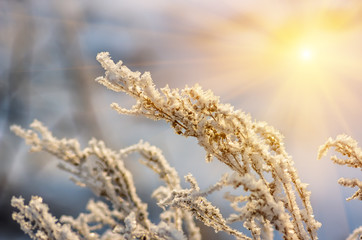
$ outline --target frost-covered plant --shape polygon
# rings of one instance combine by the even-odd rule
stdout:
[[[330,138],[319,148],[318,159],[320,159],[325,155],[330,148],[334,148],[338,152],[348,158],[346,159],[339,158],[336,156],[332,156],[331,159],[333,162],[339,165],[345,165],[354,168],[359,168],[362,172],[362,149],[358,147],[358,142],[349,136],[345,135],[339,135],[334,139]],[[354,194],[351,197],[347,198],[348,201],[354,199],[362,200],[362,181],[356,178],[352,179],[340,178],[338,181],[339,184],[346,187],[358,188]],[[362,225],[352,232],[346,240],[351,240],[362,239]]]
[[[353,139],[349,136],[343,135],[339,135],[335,139],[329,138],[325,144],[320,147],[318,157],[320,159],[327,153],[328,149],[334,147],[336,151],[340,153],[344,156],[349,157],[346,159],[342,159],[332,155],[331,160],[335,163],[341,165],[345,165],[354,168],[358,168],[362,171],[362,150],[358,147],[358,143]],[[362,200],[362,181],[355,179],[351,179],[341,178],[337,181],[340,185],[348,187],[358,187],[358,190],[349,198],[347,200],[357,199]]]
[[[73,174],[73,180],[79,185],[89,187],[94,193],[107,199],[111,206],[101,201],[95,202],[91,200],[87,207],[89,213],[82,213],[76,219],[63,216],[59,222],[48,213],[48,209],[39,197],[33,197],[28,206],[23,204],[23,199],[14,197],[11,204],[20,210],[12,216],[19,222],[23,230],[34,239],[201,239],[200,233],[194,222],[193,216],[216,231],[224,231],[240,239],[252,239],[240,231],[231,227],[231,223],[242,222],[244,227],[249,230],[253,239],[273,239],[274,230],[279,231],[285,239],[317,239],[317,231],[321,224],[315,220],[310,202],[310,193],[307,189],[307,184],[300,181],[292,159],[285,151],[282,134],[264,122],[253,121],[250,116],[239,110],[234,110],[232,106],[220,103],[218,98],[210,91],[203,91],[200,86],[188,87],[181,90],[166,88],[156,89],[149,73],[132,72],[120,62],[115,63],[110,59],[109,53],[98,53],[97,59],[106,71],[105,76],[95,79],[100,83],[117,92],[124,92],[136,99],[136,104],[130,109],[125,109],[114,102],[111,106],[120,113],[147,117],[154,120],[164,120],[170,124],[177,134],[197,138],[199,145],[205,149],[208,163],[215,158],[228,166],[232,173],[226,174],[207,190],[201,190],[191,174],[185,176],[185,180],[190,183],[190,189],[183,189],[176,171],[167,162],[159,149],[143,142],[116,152],[108,149],[102,141],[91,139],[88,147],[82,150],[75,139],[57,139],[37,120],[30,125],[33,130],[25,130],[18,126],[13,126],[12,130],[32,146],[32,151],[46,151],[58,157],[61,161],[59,167]],[[148,220],[147,205],[137,196],[131,174],[125,167],[123,162],[127,155],[137,151],[142,157],[143,163],[157,173],[164,183],[152,193],[163,210],[160,216],[161,221],[157,225]],[[226,194],[225,198],[230,202],[235,212],[226,218],[219,211],[206,197],[213,192],[219,190],[226,186],[232,186],[239,195]],[[345,164],[361,167],[360,149],[348,147],[342,151],[353,142],[347,141],[344,145],[336,140],[327,142],[320,152],[320,156],[332,146],[351,158]],[[353,198],[361,198],[361,182],[357,180],[343,180],[343,185],[360,187]],[[108,230],[100,234],[95,230],[108,226]],[[359,235],[358,228],[353,234]]]
[[[171,208],[161,214],[161,222],[157,226],[151,223],[148,218],[147,205],[138,197],[131,173],[124,167],[124,160],[131,152],[139,152],[143,158],[143,163],[155,171],[166,184],[155,192],[155,197],[159,198],[174,190],[181,190],[180,181],[176,171],[167,162],[159,149],[142,142],[116,152],[106,147],[104,142],[94,139],[90,140],[87,148],[81,150],[79,142],[74,139],[58,139],[52,136],[51,132],[36,119],[30,126],[35,130],[24,130],[17,125],[11,128],[16,134],[24,138],[28,144],[32,145],[31,151],[46,151],[58,157],[61,161],[58,166],[74,176],[72,180],[81,186],[89,187],[96,195],[104,197],[111,203],[111,207],[101,201],[97,202],[90,200],[87,206],[89,213],[81,214],[75,219],[64,215],[59,221],[63,224],[58,223],[48,212],[47,206],[43,204],[40,197],[33,197],[28,206],[24,207],[23,198],[12,198],[12,205],[20,210],[19,214],[14,212],[13,217],[27,234],[34,239],[132,239],[136,238],[143,239],[184,239],[182,228],[183,221],[187,228],[188,239],[200,239],[199,229],[195,226],[191,214],[183,209]],[[100,236],[95,231],[105,226],[110,228]],[[34,131],[40,132],[41,137]]]

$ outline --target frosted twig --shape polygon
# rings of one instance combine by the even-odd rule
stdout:
[[[30,201],[28,206],[24,204],[24,199],[20,197],[13,197],[11,201],[11,205],[19,210],[19,212],[14,212],[12,216],[14,220],[20,224],[22,230],[27,234],[33,239],[46,240],[77,240],[81,239],[79,235],[72,231],[70,225],[66,224],[60,224],[55,217],[52,216],[48,211],[48,206],[44,204],[41,197],[33,196]]]
[[[243,186],[244,190],[249,191],[248,202],[258,201],[260,205],[258,210],[239,218],[240,221],[247,222],[254,226],[253,222],[257,219],[259,224],[264,228],[270,229],[271,225],[283,234],[286,239],[317,239],[316,231],[322,225],[315,220],[310,202],[310,193],[306,188],[306,184],[301,183],[291,158],[285,151],[281,133],[265,123],[252,121],[250,116],[238,110],[234,110],[232,106],[220,103],[218,98],[210,91],[203,91],[200,86],[188,87],[181,90],[171,89],[167,86],[159,90],[155,88],[149,73],[133,72],[120,62],[116,64],[111,60],[108,53],[104,52],[97,55],[97,59],[106,71],[104,77],[99,77],[95,80],[116,92],[125,92],[136,99],[136,104],[130,109],[126,109],[113,102],[111,106],[121,114],[142,115],[154,120],[162,119],[171,124],[176,133],[187,137],[191,136],[197,138],[199,144],[206,150],[206,159],[209,161],[214,157],[231,168],[241,178],[234,187]],[[269,183],[265,175],[272,174],[273,180]],[[303,210],[297,203],[297,196],[299,196]],[[206,221],[206,225],[211,225],[218,230],[217,226],[210,224]],[[197,216],[198,212],[193,213]]]
[[[336,151],[340,153],[347,158],[345,159],[339,158],[336,156],[332,156],[331,159],[334,163],[341,165],[345,165],[354,168],[359,168],[362,172],[362,150],[358,147],[358,143],[352,137],[345,135],[338,135],[335,139],[329,138],[326,143],[319,148],[318,159],[322,158],[326,154],[329,149],[333,147]],[[362,181],[358,179],[352,179],[340,178],[338,181],[339,184],[346,187],[358,187],[357,191],[350,197],[346,199],[348,200],[357,199],[362,200]]]

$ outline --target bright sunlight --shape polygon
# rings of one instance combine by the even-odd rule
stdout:
[[[311,50],[308,48],[303,48],[302,50],[301,48],[300,54],[300,58],[305,61],[307,61],[311,60],[313,54]]]
[[[314,6],[314,10],[304,11],[302,6],[296,5],[291,9],[284,11],[280,9],[272,10],[273,6],[268,6],[268,11],[261,13],[262,9],[258,8],[252,8],[228,20],[214,19],[212,32],[218,35],[201,34],[199,41],[201,46],[209,56],[208,66],[214,63],[217,72],[213,74],[216,83],[220,87],[218,79],[229,79],[233,84],[223,84],[223,91],[228,92],[231,97],[245,95],[255,90],[254,99],[256,95],[264,102],[268,102],[266,113],[269,119],[273,119],[278,122],[282,121],[291,135],[308,138],[311,134],[328,134],[327,117],[337,119],[339,125],[344,127],[348,134],[348,129],[343,116],[341,103],[346,104],[355,102],[347,82],[356,80],[356,76],[362,76],[362,70],[356,63],[361,62],[360,55],[356,54],[354,49],[359,49],[356,35],[361,29],[358,18],[358,11],[347,6],[332,7],[320,5]],[[210,78],[208,82],[213,83]]]

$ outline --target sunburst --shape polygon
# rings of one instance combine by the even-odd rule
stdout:
[[[259,98],[260,102],[265,104],[267,119],[273,119],[284,127],[283,131],[292,131],[295,136],[299,138],[304,134],[307,139],[310,133],[328,135],[328,128],[327,123],[336,121],[348,132],[347,125],[342,112],[343,104],[352,104],[355,100],[348,88],[348,81],[362,79],[362,69],[358,65],[362,60],[362,56],[351,49],[358,49],[357,41],[362,35],[360,20],[360,6],[342,6],[334,7],[319,5],[307,11],[303,8],[298,7],[277,13],[271,8],[264,12],[259,8],[254,11],[250,9],[230,19],[218,20],[212,23],[213,28],[198,39],[199,46],[208,57],[207,66],[215,64],[210,71],[213,76],[212,80],[221,79],[227,84],[223,84],[225,92],[234,92],[233,97],[240,96],[251,91],[253,98]],[[219,80],[214,82],[219,85]]]

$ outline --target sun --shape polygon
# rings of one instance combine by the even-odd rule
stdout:
[[[301,49],[299,55],[300,53],[300,59],[304,61],[308,61],[312,60],[313,56],[313,52],[310,48],[306,47]]]
[[[347,105],[354,102],[353,95],[347,85],[347,81],[358,81],[362,75],[362,68],[358,65],[362,60],[359,52],[362,27],[358,22],[359,13],[350,8],[330,8],[322,6],[314,11],[303,11],[296,7],[290,15],[280,11],[277,15],[268,15],[271,11],[261,14],[256,11],[249,14],[243,12],[240,17],[235,17],[230,20],[212,23],[214,36],[209,33],[203,34],[204,38],[199,39],[199,48],[204,50],[210,60],[207,64],[211,77],[207,78],[205,85],[227,92],[229,97],[248,96],[254,96],[251,102],[256,104],[263,102],[268,105],[267,109],[263,114],[268,119],[273,119],[292,131],[297,130],[308,138],[311,133],[315,135],[322,131],[327,135],[328,128],[327,124],[333,118],[338,119],[340,125],[346,126],[343,111],[341,104]],[[229,83],[220,85],[218,79],[224,79]],[[217,87],[211,86],[214,81]]]

